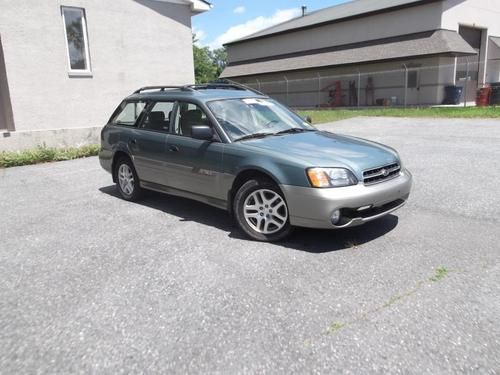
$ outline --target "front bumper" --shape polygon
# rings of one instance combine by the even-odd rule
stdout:
[[[286,185],[280,185],[287,201],[291,224],[297,226],[315,228],[336,229],[357,226],[384,216],[402,207],[406,202],[409,196],[412,184],[412,174],[407,170],[403,170],[398,177],[377,184],[366,186],[362,183],[350,187],[321,189]],[[342,219],[337,223],[332,225],[331,216],[335,210],[340,210]]]

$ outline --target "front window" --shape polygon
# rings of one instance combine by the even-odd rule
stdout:
[[[256,135],[274,134],[290,130],[305,131],[315,130],[315,128],[308,124],[297,115],[292,112],[272,99],[250,98],[245,98],[241,99],[231,99],[214,101],[207,104],[218,121],[233,141],[236,141],[241,138]]]
[[[91,70],[87,35],[87,28],[84,8],[62,7],[62,14],[66,39],[68,57],[69,71],[71,73],[90,74]]]
[[[186,136],[191,137],[191,127],[199,125],[206,125],[211,126],[209,119],[201,108],[195,104],[183,102],[179,102],[179,107],[178,114],[175,120],[173,132],[177,135]]]

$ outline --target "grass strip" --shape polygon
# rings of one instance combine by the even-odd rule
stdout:
[[[367,117],[397,117],[430,118],[500,118],[500,107],[427,107],[425,108],[378,108],[356,109],[338,109],[316,110],[302,110],[297,112],[303,117],[310,116],[315,124],[331,122],[362,116]]]
[[[95,144],[78,147],[62,148],[51,148],[42,146],[32,149],[10,152],[12,151],[0,151],[0,168],[5,168],[49,162],[58,161],[69,160],[86,157],[94,156],[98,154],[100,147],[101,146]]]

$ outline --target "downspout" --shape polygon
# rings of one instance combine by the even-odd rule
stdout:
[[[360,103],[361,99],[360,95],[361,93],[361,74],[359,70],[358,71],[358,78],[357,101],[357,107],[360,107]]]
[[[406,64],[403,64],[405,71],[405,83],[404,100],[404,106],[406,109],[407,105],[407,98],[408,80],[408,68]]]
[[[318,108],[321,108],[321,76],[319,72],[317,73],[318,79]]]
[[[467,107],[467,89],[469,78],[469,58],[470,57],[466,56],[466,74],[464,86],[464,107]]]
[[[289,82],[286,76],[284,76],[284,78],[286,82],[286,104],[288,107],[289,99]]]
[[[452,81],[454,86],[456,86],[456,80],[457,64],[457,57],[455,57],[454,61],[454,65]]]

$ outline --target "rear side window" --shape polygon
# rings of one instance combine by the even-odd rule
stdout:
[[[174,102],[157,102],[145,117],[144,120],[140,126],[141,128],[154,130],[159,131],[169,131],[170,120],[173,116]]]
[[[130,126],[134,126],[146,106],[146,102],[130,102],[122,104],[121,109],[111,122],[115,124]]]

